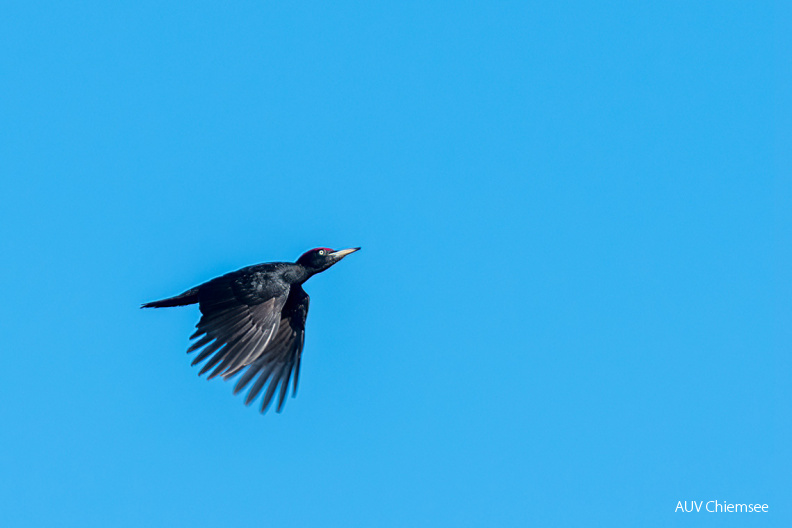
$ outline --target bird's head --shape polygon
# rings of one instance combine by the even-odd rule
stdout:
[[[335,251],[329,248],[315,248],[303,254],[296,262],[305,267],[312,273],[318,273],[325,270],[348,255],[362,248],[353,248]]]

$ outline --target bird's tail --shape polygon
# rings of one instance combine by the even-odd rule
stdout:
[[[141,308],[157,308],[189,305],[199,302],[198,293],[198,288],[193,288],[179,295],[173,297],[147,303],[142,304]]]

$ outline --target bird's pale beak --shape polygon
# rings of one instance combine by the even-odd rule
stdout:
[[[335,251],[329,255],[334,258],[335,261],[339,261],[346,256],[361,249],[360,247],[356,247],[358,248],[353,248]]]

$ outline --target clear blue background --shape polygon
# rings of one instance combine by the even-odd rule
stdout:
[[[272,2],[5,2],[0,6],[0,256],[3,378],[0,384],[0,508],[3,526],[791,526],[792,387],[790,383],[792,215],[789,9],[763,2]],[[174,294],[227,271],[263,261],[292,260],[313,246],[365,248],[305,286],[312,297],[300,389],[281,415],[246,408],[227,383],[199,379],[184,352],[198,315],[196,308],[139,311],[139,303]],[[767,502],[768,514],[674,514],[677,501]]]

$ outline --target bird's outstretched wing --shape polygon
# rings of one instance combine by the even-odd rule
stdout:
[[[199,307],[203,314],[191,339],[200,338],[186,351],[190,353],[202,348],[191,364],[195,365],[209,358],[200,370],[199,376],[214,368],[209,377],[235,372],[252,363],[262,355],[273,338],[278,332],[283,308],[288,298],[289,287],[263,283],[255,274],[232,273],[205,283],[199,287]]]
[[[244,389],[254,378],[256,379],[248,393],[245,402],[248,406],[255,399],[269,381],[261,406],[261,413],[265,412],[279,387],[277,413],[282,410],[290,379],[293,374],[293,384],[292,395],[296,394],[299,374],[301,355],[304,343],[305,325],[309,304],[309,297],[300,285],[293,285],[282,310],[282,316],[276,333],[269,343],[261,356],[249,365],[238,381],[234,390],[235,394]],[[230,377],[239,369],[227,371],[224,377]]]

